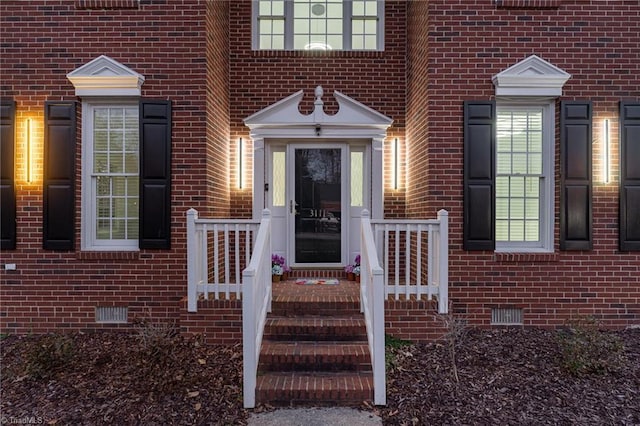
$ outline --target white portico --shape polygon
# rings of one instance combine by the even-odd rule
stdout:
[[[337,91],[333,92],[340,108],[335,115],[327,115],[324,110],[323,89],[319,85],[315,90],[314,112],[305,116],[299,112],[299,104],[303,96],[302,89],[246,118],[244,122],[249,129],[254,148],[253,217],[259,218],[262,210],[267,207],[272,213],[273,238],[272,243],[273,252],[285,256],[292,266],[316,266],[337,267],[348,263],[360,252],[359,231],[361,212],[365,209],[372,211],[372,218],[383,218],[383,143],[392,120],[380,113]]]

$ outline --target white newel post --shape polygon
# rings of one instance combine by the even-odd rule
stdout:
[[[377,405],[386,405],[386,392],[385,339],[384,290],[384,274],[382,269],[378,268],[372,271],[373,275],[373,326],[375,335],[374,340],[374,363],[373,368],[375,373],[374,378],[374,403]]]
[[[438,220],[440,224],[438,247],[439,259],[438,257],[439,280],[438,287],[439,285],[438,304],[439,313],[444,314],[448,313],[448,244],[449,240],[448,235],[448,213],[445,209],[438,210]]]
[[[197,312],[197,260],[198,256],[197,249],[198,248],[195,222],[198,217],[198,211],[192,208],[187,211],[187,271],[188,293],[188,312]]]
[[[254,292],[255,282],[255,270],[249,271],[245,270],[243,274],[242,310],[243,320],[243,399],[245,408],[255,408],[255,402],[256,374],[257,369],[256,348],[255,350],[256,340],[255,298]]]

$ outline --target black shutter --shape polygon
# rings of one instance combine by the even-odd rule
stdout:
[[[592,250],[592,106],[590,101],[562,101],[561,105],[560,128],[561,184],[560,201],[560,250]]]
[[[170,249],[170,217],[171,160],[171,101],[155,100],[141,100],[140,105],[140,162],[141,166],[140,175],[141,192],[140,197],[140,231],[139,248],[144,249]]]
[[[620,102],[620,109],[620,228],[620,242],[619,247],[621,251],[640,251],[640,102]]]
[[[75,190],[74,185],[75,173],[76,131],[76,102],[46,101],[45,106],[43,200],[43,248],[55,250],[70,250],[74,249],[75,225]]]
[[[15,117],[16,105],[14,100],[2,100],[0,103],[0,249],[5,250],[16,249],[16,204],[15,181]]]
[[[495,140],[496,136],[495,121],[495,101],[464,101],[464,236],[463,241],[465,250],[495,250]]]

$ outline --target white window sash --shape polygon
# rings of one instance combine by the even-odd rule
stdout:
[[[138,239],[114,239],[106,240],[97,238],[97,177],[107,175],[112,177],[117,175],[122,176],[131,176],[127,173],[110,174],[94,173],[93,169],[94,153],[93,149],[94,141],[94,111],[99,108],[119,108],[137,106],[137,102],[129,100],[118,101],[110,100],[94,100],[89,102],[83,102],[82,107],[82,193],[81,206],[82,210],[81,219],[81,250],[86,251],[112,250],[117,251],[139,251]]]
[[[518,111],[537,109],[542,108],[542,172],[540,176],[539,209],[539,231],[540,239],[536,241],[510,242],[496,241],[496,252],[553,252],[554,236],[554,194],[553,190],[554,184],[555,138],[555,100],[529,101],[524,98],[521,100],[511,100],[507,102],[498,101],[497,110]]]
[[[343,45],[341,51],[352,51],[352,22],[354,19],[371,20],[376,20],[376,49],[363,49],[362,51],[384,51],[384,0],[377,0],[377,17],[369,16],[354,16],[352,12],[352,1],[343,1],[342,37]],[[284,19],[285,34],[284,35],[284,50],[294,50],[294,0],[285,0],[284,9],[285,15],[259,15],[258,0],[252,2],[252,46],[253,50],[282,50],[280,49],[260,49],[260,35],[259,30],[260,20],[269,19],[269,20],[280,19]]]

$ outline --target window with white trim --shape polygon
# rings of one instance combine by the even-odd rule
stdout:
[[[82,240],[84,250],[137,250],[139,230],[139,151],[139,103],[83,102],[83,161],[83,188],[82,207],[83,211]]]
[[[259,50],[384,50],[384,1],[380,0],[253,0],[253,48]]]
[[[497,103],[495,207],[496,217],[496,249],[510,251],[551,251],[553,247],[553,164],[554,116],[553,103],[534,105],[511,104]]]

